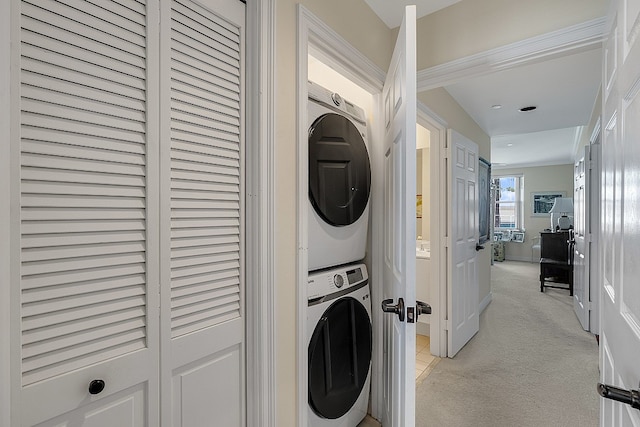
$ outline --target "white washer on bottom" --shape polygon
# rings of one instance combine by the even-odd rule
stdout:
[[[354,427],[367,415],[370,387],[372,343],[371,310],[370,289],[365,264],[353,264],[309,274],[308,281],[308,376],[309,382],[308,405],[308,427]]]

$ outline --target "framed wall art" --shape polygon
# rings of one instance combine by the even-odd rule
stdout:
[[[532,216],[548,217],[553,206],[556,197],[565,197],[566,192],[560,191],[549,191],[547,192],[532,192],[531,200],[532,212]]]

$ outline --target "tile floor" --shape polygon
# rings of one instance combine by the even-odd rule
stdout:
[[[426,376],[440,359],[430,354],[430,339],[428,336],[418,335],[416,337],[416,373],[415,377],[417,381],[422,375]]]

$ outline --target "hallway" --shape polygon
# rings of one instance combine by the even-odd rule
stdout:
[[[416,404],[416,427],[431,427],[592,426],[598,426],[599,401],[595,386],[598,380],[598,347],[594,336],[582,330],[573,311],[572,299],[565,290],[547,289],[544,294],[539,291],[538,264],[510,261],[492,265],[492,301],[480,317],[480,332],[452,359],[442,359],[433,369],[429,376],[417,385]]]

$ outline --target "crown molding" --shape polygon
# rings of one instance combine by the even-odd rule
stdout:
[[[602,47],[606,18],[602,17],[579,24],[476,54],[418,71],[417,75],[418,81],[417,87],[420,92],[452,84],[465,79],[543,61],[557,57],[565,56]]]

